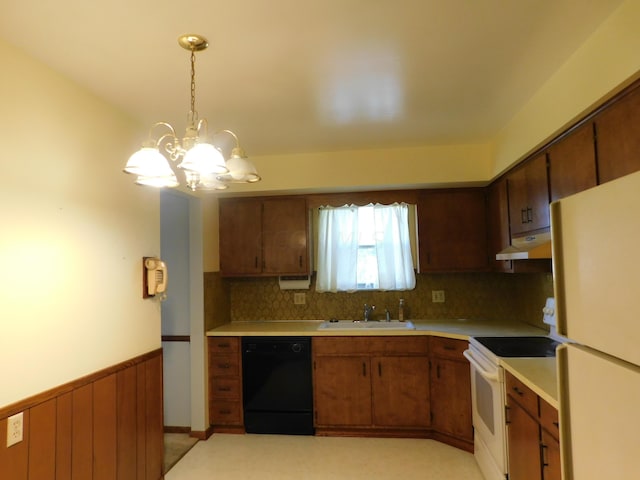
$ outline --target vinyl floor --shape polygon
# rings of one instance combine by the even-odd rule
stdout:
[[[214,434],[206,441],[199,441],[165,476],[165,480],[203,480],[207,479],[240,480],[324,480],[328,479],[349,480],[483,480],[472,454],[432,440],[420,439],[392,439],[307,436]]]

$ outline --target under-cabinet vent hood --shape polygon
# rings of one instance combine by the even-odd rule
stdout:
[[[511,260],[534,259],[552,259],[551,244],[551,232],[546,232],[539,234],[516,238],[512,238],[511,242],[511,246],[503,250],[496,255],[496,260]]]

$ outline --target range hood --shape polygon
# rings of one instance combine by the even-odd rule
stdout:
[[[512,260],[535,259],[552,259],[551,244],[551,232],[545,232],[539,234],[516,238],[512,238],[510,246],[496,254],[496,260]]]

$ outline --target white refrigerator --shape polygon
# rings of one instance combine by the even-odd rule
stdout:
[[[573,342],[560,347],[557,354],[559,390],[561,451],[564,480],[575,480],[640,478],[640,171],[555,202],[551,204],[554,283],[558,332]]]

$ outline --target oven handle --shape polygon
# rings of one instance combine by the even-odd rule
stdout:
[[[463,354],[469,361],[474,368],[481,374],[481,376],[488,380],[493,381],[499,381],[499,377],[498,373],[493,373],[488,371],[481,366],[473,356],[469,350],[464,350]]]

